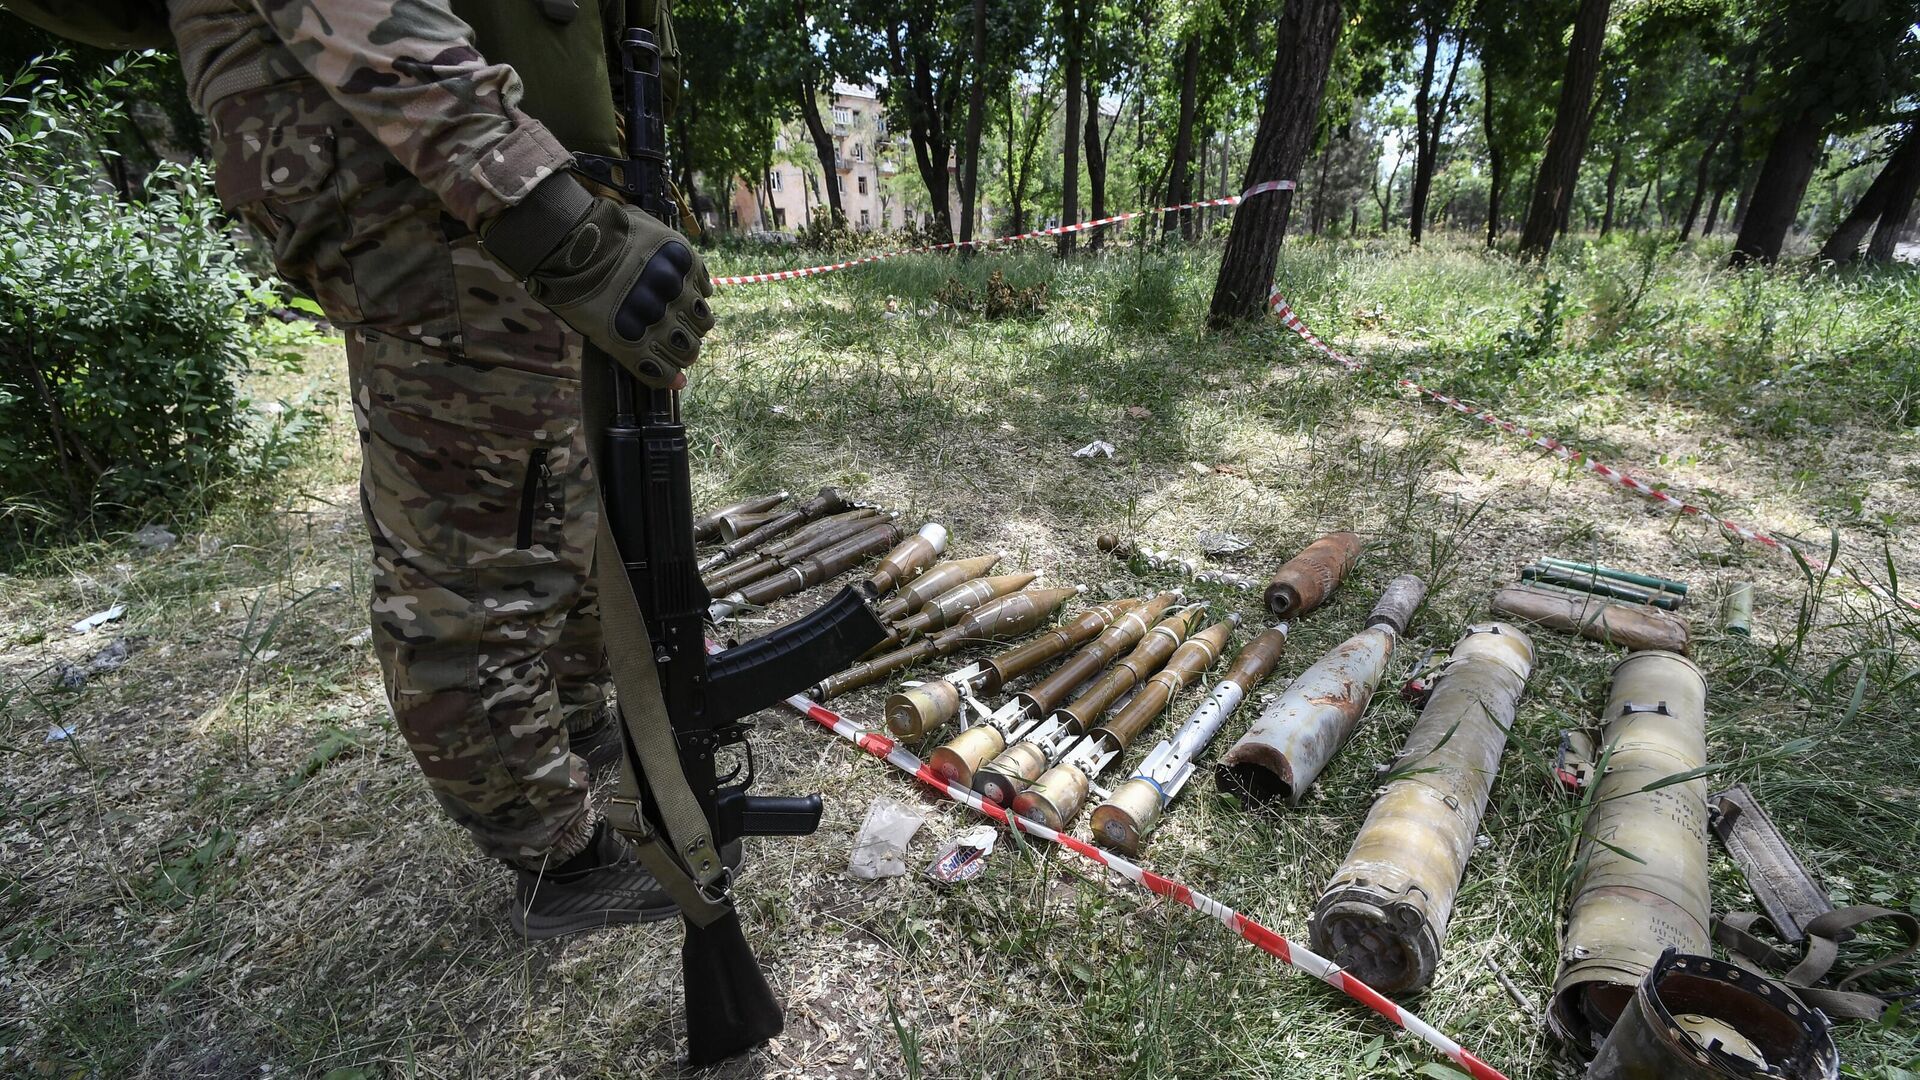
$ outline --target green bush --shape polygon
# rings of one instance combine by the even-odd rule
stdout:
[[[126,120],[115,103],[118,91],[149,57],[125,57],[71,82],[31,66],[9,82],[0,101],[0,523],[0,542],[28,542],[85,529],[95,532],[164,517],[204,502],[232,472],[247,425],[236,379],[247,368],[247,303],[267,296],[242,266],[203,168],[163,164],[146,180],[144,200],[124,201],[113,193],[100,164],[112,155],[112,133]]]

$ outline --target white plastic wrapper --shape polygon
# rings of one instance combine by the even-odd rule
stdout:
[[[849,868],[855,879],[870,880],[900,876],[908,872],[904,857],[913,836],[925,822],[925,817],[917,811],[884,797],[878,797],[871,804],[852,847]]]

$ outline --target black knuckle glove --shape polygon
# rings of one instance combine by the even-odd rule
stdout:
[[[702,339],[715,323],[708,301],[713,286],[703,260],[682,233],[635,208],[591,195],[569,176],[561,175],[542,183],[523,203],[504,212],[483,234],[483,243],[496,258],[525,279],[533,296],[649,386],[662,389],[679,384],[681,372],[697,360]]]

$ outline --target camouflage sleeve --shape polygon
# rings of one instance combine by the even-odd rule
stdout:
[[[571,156],[544,126],[518,109],[523,89],[512,67],[488,62],[473,46],[468,26],[450,12],[449,0],[250,0],[275,32],[310,73],[427,188],[437,194],[451,212],[473,227],[523,198],[540,180],[565,166]]]

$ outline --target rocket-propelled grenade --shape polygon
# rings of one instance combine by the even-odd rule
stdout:
[[[1160,594],[1113,619],[1110,624],[1046,678],[1033,685],[932,753],[927,762],[940,775],[951,782],[972,787],[975,772],[1094,676],[1123,651],[1134,646],[1182,595],[1178,590]],[[1035,775],[1046,766],[1043,761],[1030,775]]]
[[[812,522],[790,534],[720,568],[703,579],[711,595],[723,596],[755,580],[772,574],[800,559],[826,549],[874,525],[891,519],[891,515],[870,507],[859,508]]]
[[[1299,617],[1315,609],[1327,599],[1357,563],[1362,553],[1362,541],[1356,533],[1338,531],[1319,538],[1275,572],[1265,591],[1264,598],[1269,610],[1275,618]]]
[[[1365,628],[1329,652],[1289,684],[1222,758],[1218,767],[1218,784],[1257,804],[1283,797],[1295,805],[1355,730],[1390,661],[1395,644],[1425,596],[1426,585],[1415,575],[1401,575],[1389,583],[1368,618]]]
[[[967,644],[1021,637],[1038,627],[1061,604],[1082,590],[1076,587],[1027,590],[993,600],[965,614],[952,628],[922,638],[903,648],[855,665],[816,684],[809,696],[818,701],[826,701],[849,691],[876,683],[890,675],[923,660],[957,651]]]
[[[1074,699],[1015,737],[1019,740],[974,773],[974,788],[984,797],[1000,806],[1010,806],[1015,796],[1033,782],[1069,748],[1111,706],[1151,678],[1194,631],[1206,609],[1204,602],[1177,609],[1153,627],[1125,657],[1082,690]]]
[[[926,602],[918,611],[894,624],[891,631],[891,640],[895,642],[908,640],[945,629],[969,612],[992,600],[1011,595],[1031,585],[1040,575],[1033,571],[974,578],[959,584]]]
[[[718,509],[696,519],[694,523],[694,534],[697,542],[711,542],[721,536],[721,519],[743,514],[763,513],[771,510],[790,497],[790,493],[783,490],[769,495],[746,499]]]
[[[1003,557],[1005,553],[939,562],[908,582],[886,603],[875,610],[883,621],[891,623],[919,610],[934,598],[962,583],[988,574]]]
[[[948,530],[939,523],[928,523],[884,556],[862,587],[866,598],[872,599],[887,595],[906,581],[918,575],[933,563],[945,549],[949,538]]]
[[[965,700],[995,694],[1008,683],[1094,637],[1122,615],[1140,606],[1140,599],[1124,599],[1093,607],[1034,639],[936,679],[908,685],[888,699],[885,709],[889,729],[900,738],[916,738],[942,726],[958,714]]]
[[[1312,948],[1380,992],[1393,995],[1425,987],[1433,978],[1457,893],[1533,660],[1533,646],[1524,633],[1506,623],[1472,625],[1458,641],[1402,751],[1347,856],[1318,901],[1309,923]]]
[[[1137,854],[1167,805],[1178,795],[1194,774],[1194,760],[1253,689],[1271,673],[1285,649],[1288,625],[1281,623],[1260,632],[1240,652],[1202,705],[1194,711],[1173,737],[1158,744],[1141,763],[1133,777],[1117,787],[1093,813],[1091,823],[1096,841],[1129,855]]]
[[[1183,641],[1162,667],[1143,683],[1135,693],[1062,755],[1058,762],[1013,799],[1012,808],[1022,816],[1058,830],[1065,829],[1084,804],[1096,778],[1127,749],[1143,730],[1159,717],[1171,700],[1217,662],[1241,617],[1233,614]]]
[[[709,608],[709,620],[717,622],[746,607],[759,606],[803,590],[847,571],[868,557],[886,549],[898,540],[898,529],[890,521],[875,525],[817,554],[797,561],[791,566],[774,575],[757,580],[719,600],[713,601]]]
[[[812,499],[800,507],[784,512],[745,535],[726,543],[698,563],[698,570],[704,574],[808,522],[853,508],[851,504],[837,489],[824,488]]]

